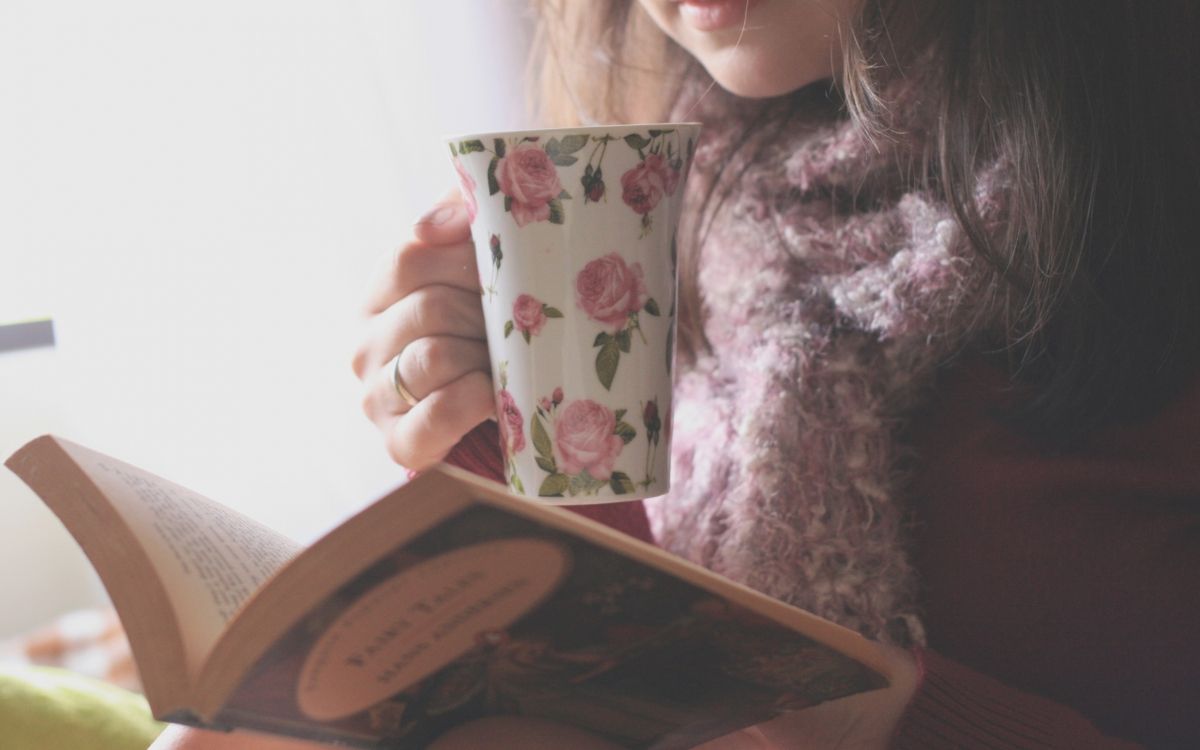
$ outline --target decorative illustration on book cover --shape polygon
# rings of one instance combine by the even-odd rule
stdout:
[[[515,515],[478,504],[446,520],[374,565],[315,609],[262,659],[219,715],[218,723],[329,740],[360,747],[420,748],[452,726],[487,715],[529,715],[575,725],[631,748],[685,748],[785,712],[885,685],[884,678],[851,659],[684,582],[595,545]]]

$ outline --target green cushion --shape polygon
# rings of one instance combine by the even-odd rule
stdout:
[[[0,666],[0,745],[6,750],[146,750],[164,726],[152,719],[147,703],[143,697],[109,684],[64,670],[45,667]]]

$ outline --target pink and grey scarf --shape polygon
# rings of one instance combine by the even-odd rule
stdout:
[[[699,251],[699,284],[707,312],[706,333],[714,350],[677,374],[673,431],[672,491],[646,505],[656,538],[663,547],[747,585],[876,638],[898,642],[923,642],[914,575],[905,547],[904,447],[899,438],[904,422],[926,399],[937,367],[963,345],[976,312],[971,307],[982,278],[945,204],[905,187],[897,156],[920,141],[916,131],[874,145],[826,103],[810,116],[756,130],[749,126],[759,107],[715,91],[705,96],[693,115],[705,123],[688,188],[693,211],[715,180],[732,180],[730,199],[717,211]],[[1000,216],[1003,172],[995,168],[980,176],[977,197],[986,219]]]

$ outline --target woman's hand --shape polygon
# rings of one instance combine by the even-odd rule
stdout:
[[[456,190],[415,224],[412,238],[386,258],[372,283],[366,304],[367,333],[353,358],[353,369],[365,386],[364,411],[382,433],[390,457],[408,469],[421,470],[441,460],[464,435],[495,412],[481,300],[481,291],[466,211]],[[410,404],[393,382],[393,374],[416,401]]]

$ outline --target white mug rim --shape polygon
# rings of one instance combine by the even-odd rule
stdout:
[[[483,140],[488,139],[550,136],[567,133],[584,133],[592,135],[621,130],[639,131],[685,127],[702,128],[702,122],[659,122],[657,123],[638,123],[549,128],[443,135],[442,139],[447,142],[456,142],[473,139]]]

